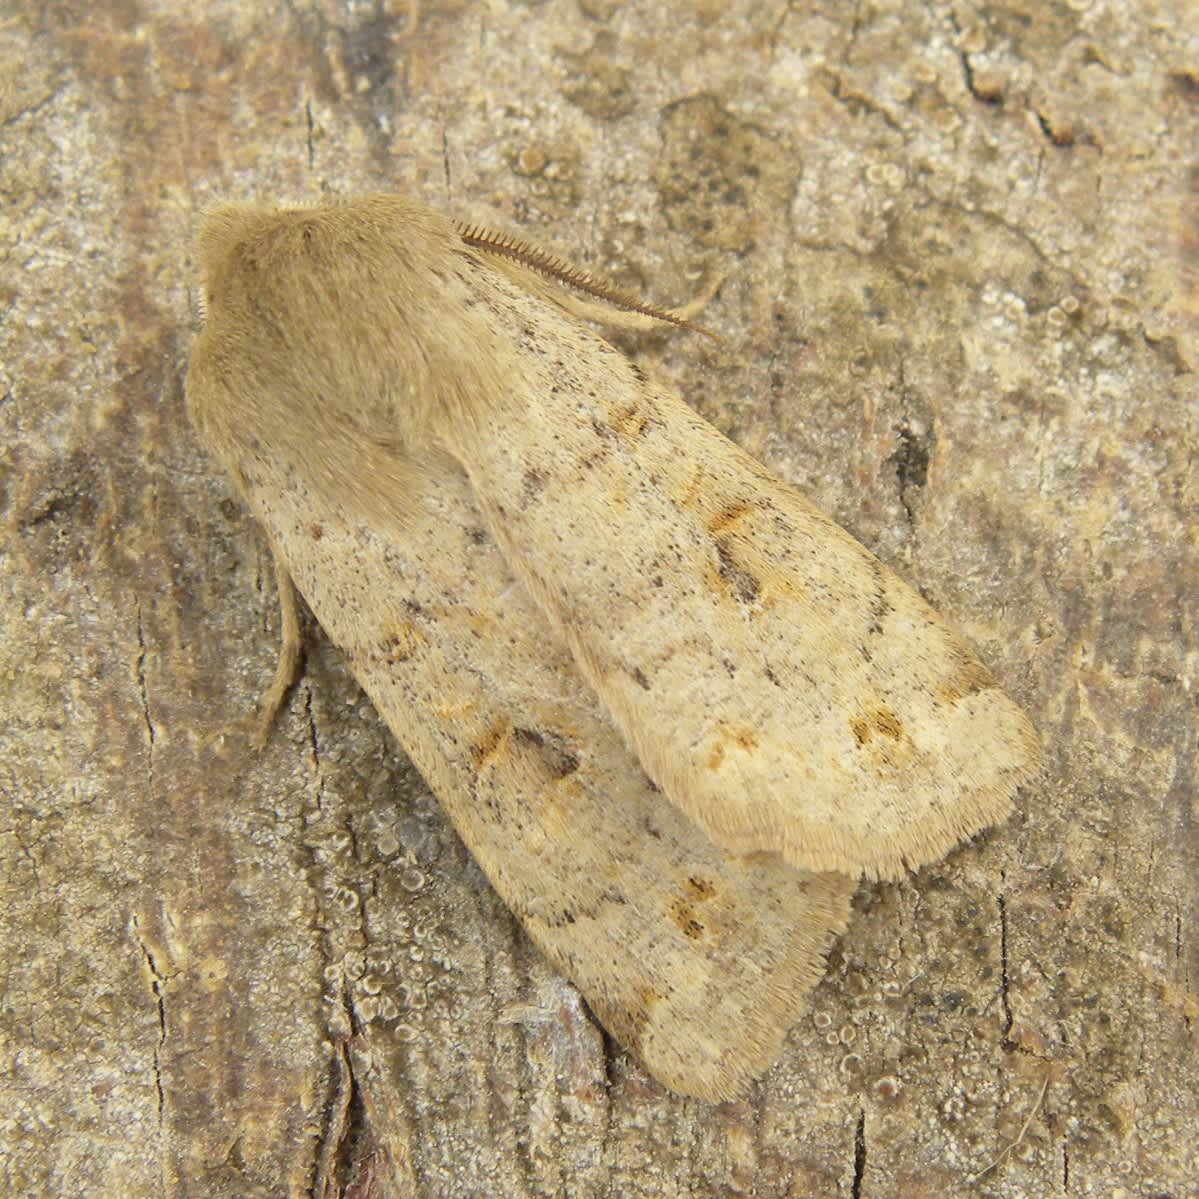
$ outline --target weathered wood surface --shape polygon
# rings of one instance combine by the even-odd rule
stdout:
[[[850,6],[628,1],[387,4],[43,5],[11,0],[0,26],[0,580],[0,765],[3,1003],[0,1007],[0,1189],[15,1195],[305,1195],[325,1159],[337,1184],[394,1196],[1191,1195],[1199,1140],[1196,692],[1199,300],[1199,41],[1188,5]],[[512,923],[328,646],[314,635],[306,672],[266,753],[253,754],[245,731],[273,663],[277,616],[265,547],[193,440],[180,396],[196,283],[189,241],[199,209],[225,196],[291,198],[399,188],[465,216],[512,227],[666,303],[729,276],[708,317],[724,346],[683,335],[627,342],[718,425],[824,506],[960,624],[1046,735],[1051,765],[1015,820],[902,885],[862,888],[852,925],[782,1059],[747,1102],[714,1107],[665,1095],[613,1048]]]

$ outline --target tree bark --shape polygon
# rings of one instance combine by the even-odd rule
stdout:
[[[661,2],[342,4],[43,5],[15,0],[0,27],[0,513],[0,776],[3,969],[0,1173],[7,1194],[241,1196],[307,1195],[572,1196],[1183,1194],[1194,1184],[1199,1127],[1196,693],[1199,301],[1199,29],[1187,6],[828,6]],[[255,706],[269,681],[279,624],[267,548],[191,435],[180,386],[199,306],[192,240],[197,213],[223,198],[299,199],[398,189],[464,217],[512,229],[661,304],[680,302],[726,276],[704,319],[724,343],[667,333],[620,339],[712,421],[851,530],[963,629],[1044,734],[1051,763],[1010,822],[901,884],[861,886],[851,924],[781,1058],[747,1101],[714,1106],[665,1093],[612,1044],[503,908],[319,631],[311,628],[306,670],[263,754],[250,748]]]

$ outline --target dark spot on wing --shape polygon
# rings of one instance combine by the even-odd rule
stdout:
[[[471,747],[470,752],[476,771],[481,771],[488,766],[502,753],[510,732],[507,722],[500,722],[487,731],[482,738]]]
[[[546,772],[551,779],[560,779],[568,776],[578,770],[580,763],[577,755],[568,749],[557,736],[551,733],[543,733],[520,727],[513,729],[513,741],[519,746],[535,754],[545,768]]]
[[[679,892],[671,900],[669,906],[670,917],[686,938],[693,941],[703,940],[707,933],[707,928],[700,916],[700,907],[717,895],[717,887],[712,881],[701,876],[693,875],[685,879]]]
[[[630,440],[639,438],[643,436],[651,424],[651,418],[638,404],[632,404],[610,412],[608,418],[610,426],[620,435]]]
[[[530,469],[525,471],[522,481],[523,486],[522,499],[522,507],[527,508],[540,494],[547,480],[547,475],[539,469]]]
[[[760,582],[752,572],[737,562],[727,539],[721,538],[716,541],[719,575],[738,600],[745,604],[751,604],[758,598],[760,591]]]
[[[742,501],[735,501],[726,505],[708,521],[708,533],[714,537],[726,532],[733,526],[740,522],[742,518],[752,511],[752,505]]]
[[[379,644],[381,658],[373,659],[393,666],[408,660],[416,651],[423,640],[422,635],[410,622],[404,621],[384,634]]]
[[[902,722],[892,709],[883,704],[850,719],[850,726],[858,745],[865,745],[872,741],[876,735],[892,741],[898,741],[904,737],[905,733]]]
[[[894,610],[887,596],[887,581],[882,566],[873,555],[867,554],[867,560],[870,568],[872,581],[872,594],[868,632],[872,635],[878,636],[883,634],[885,618]]]
[[[705,925],[698,918],[692,905],[681,898],[677,898],[671,903],[669,911],[670,918],[688,940],[695,941],[703,940],[706,931]]]
[[[734,746],[746,754],[751,754],[758,748],[759,742],[756,733],[747,726],[735,726],[721,725],[719,731],[720,739],[713,742],[709,750],[706,765],[709,770],[717,770],[722,766],[729,746]]]

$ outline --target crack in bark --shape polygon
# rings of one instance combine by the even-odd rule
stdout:
[[[312,705],[312,689],[307,687],[305,696],[304,709],[309,745],[313,758],[314,768],[316,776],[316,800],[318,809],[324,810],[326,796],[321,747],[317,730],[317,723]]]
[[[160,1130],[164,1124],[165,1096],[161,1065],[161,1052],[167,1036],[167,1028],[164,993],[162,985],[166,978],[158,969],[152,952],[143,938],[139,934],[138,943],[151,975],[151,987],[156,1003],[159,1032],[153,1055],[153,1069],[157,1098],[157,1119]]]
[[[145,666],[147,653],[141,605],[139,601],[136,606],[136,617],[135,624],[138,648],[135,667],[142,713],[147,732],[148,744],[148,780],[152,791],[154,780],[154,750],[156,742],[156,732],[151,715]]]
[[[852,1199],[861,1199],[864,1174],[867,1157],[865,1129],[865,1113],[863,1107],[859,1112],[855,1133],[854,1150],[854,1171],[851,1192]]]
[[[1000,998],[1004,1016],[1004,1038],[1009,1037],[1014,1023],[1014,1018],[1010,1002],[1009,981],[1008,930],[1005,893],[1000,892],[997,899],[1000,922]]]

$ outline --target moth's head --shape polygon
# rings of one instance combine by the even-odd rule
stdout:
[[[449,220],[402,197],[381,195],[309,208],[276,208],[236,204],[218,208],[205,217],[198,234],[199,260],[204,282],[205,323],[194,344],[188,382],[189,403],[198,426],[212,431],[211,440],[235,441],[251,418],[293,430],[304,426],[328,439],[330,428],[355,431],[379,444],[389,444],[423,424],[444,393],[457,396],[461,374],[471,371],[479,338],[465,333],[468,259]]]
[[[207,313],[219,307],[228,290],[231,279],[236,276],[239,260],[246,246],[254,241],[270,225],[273,214],[270,210],[241,205],[225,205],[206,214],[200,226],[198,238],[199,259],[204,281],[203,302]]]
[[[401,196],[375,195],[308,208],[229,204],[208,212],[201,223],[198,239],[199,259],[205,282],[204,303],[209,314],[259,320],[267,317],[300,333],[306,321],[317,325],[319,334],[352,313],[365,316],[375,304],[389,302],[398,306],[424,302],[431,277],[457,238],[448,219]]]
[[[202,322],[193,344],[186,386],[189,410],[200,433],[224,456],[239,440],[238,421],[262,420],[261,407],[269,397],[271,380],[285,380],[290,369],[292,335],[279,317],[289,309],[288,292],[296,265],[287,245],[295,241],[291,214],[286,210],[247,204],[227,204],[205,213],[198,232],[197,244],[202,286],[200,307]]]
[[[305,260],[320,243],[320,231],[311,227],[319,221],[318,212],[229,203],[208,212],[203,219],[198,234],[199,261],[204,280],[203,302],[207,316],[230,315],[246,308],[261,310],[264,299],[305,268]]]

